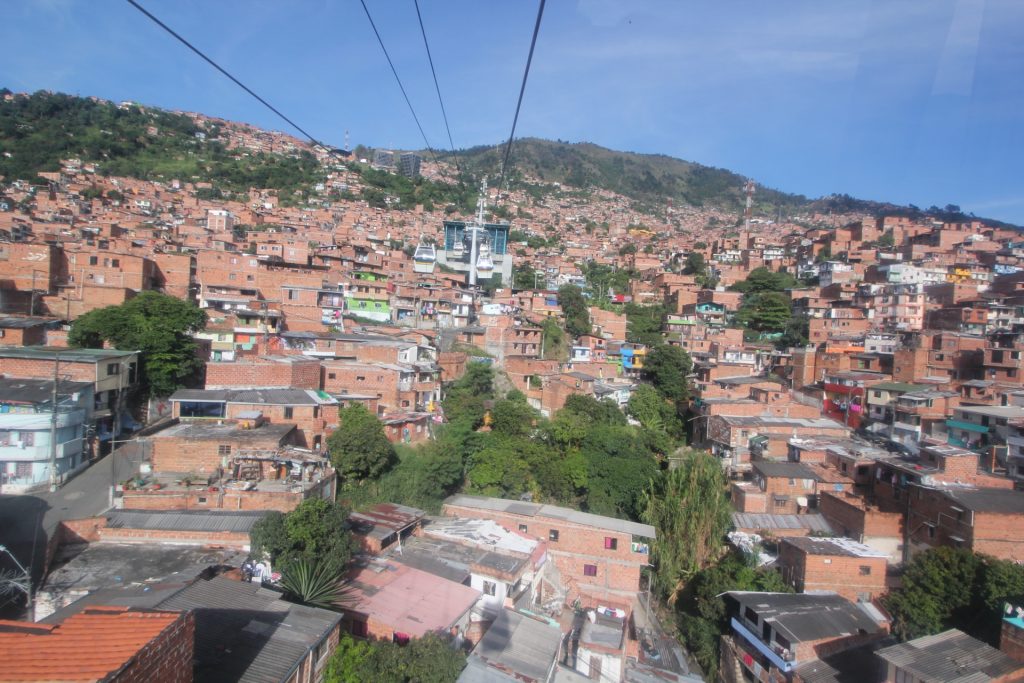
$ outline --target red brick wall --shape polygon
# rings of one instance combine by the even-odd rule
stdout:
[[[980,553],[1018,562],[1024,561],[1024,515],[998,514],[955,510],[954,507],[963,507],[954,500],[943,495],[941,491],[918,488],[910,494],[909,526],[912,541],[934,547],[961,545]],[[962,543],[952,537],[963,539]],[[929,524],[934,525],[934,532],[929,531],[933,528]]]
[[[41,378],[48,379],[52,378],[54,370],[54,364],[52,360],[39,360],[8,358],[0,358],[0,374],[11,377],[24,378]],[[96,379],[96,365],[92,363],[75,363],[61,360],[59,369],[61,376],[66,379],[94,383]]]
[[[274,387],[308,389],[321,389],[321,371],[319,359],[297,360],[290,363],[258,360],[246,362],[211,362],[206,365],[206,388],[237,387],[252,387],[265,388]]]
[[[883,512],[873,507],[867,508],[861,504],[857,498],[849,498],[845,495],[834,495],[829,492],[823,492],[819,497],[819,510],[835,530],[861,542],[866,538],[903,538],[903,514],[898,512]]]
[[[98,536],[95,540],[123,543],[146,543],[211,546],[233,548],[244,550],[249,548],[249,537],[248,533],[231,532],[199,531],[195,532],[168,530],[131,529],[121,528],[104,528],[98,530]]]
[[[1019,662],[1024,662],[1024,630],[1005,620],[1002,623],[999,647],[1000,650]]]
[[[108,680],[112,683],[191,683],[193,679],[193,668],[195,633],[195,620],[193,612],[183,612],[177,620],[136,653],[128,665]]]
[[[175,510],[204,509],[245,510],[274,510],[287,513],[292,510],[305,499],[324,497],[334,500],[334,477],[332,476],[302,492],[266,491],[237,491],[227,490],[222,493],[197,489],[187,492],[183,490],[141,490],[124,492],[124,509]],[[198,498],[205,498],[206,503],[200,503]]]
[[[648,563],[649,555],[633,552],[631,548],[631,536],[625,533],[601,530],[556,519],[537,516],[533,517],[445,504],[443,511],[444,515],[482,519],[490,519],[514,531],[520,530],[520,525],[526,525],[525,533],[547,541],[548,553],[566,582],[582,590],[587,586],[595,588],[634,593],[639,590],[640,569]],[[587,564],[597,566],[597,576],[586,576],[583,568]],[[615,538],[617,546],[615,550],[605,549],[605,537]],[[558,530],[558,541],[550,540],[550,530]]]
[[[153,471],[161,472],[210,474],[222,465],[223,456],[219,454],[219,445],[229,445],[233,453],[239,446],[227,435],[223,440],[180,437],[165,437],[150,439]],[[274,450],[278,448],[283,441],[275,435],[266,439],[247,441],[245,448]]]
[[[885,592],[887,563],[885,557],[853,557],[838,555],[809,554],[794,545],[784,541],[780,543],[777,564],[784,580],[800,592],[819,590],[833,591],[852,601],[857,601],[862,594],[868,594],[868,599],[876,598]],[[866,576],[860,571],[865,566],[869,572]]]

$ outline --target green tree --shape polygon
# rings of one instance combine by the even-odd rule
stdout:
[[[136,350],[141,352],[141,384],[150,395],[168,396],[198,374],[204,365],[197,355],[197,345],[191,335],[206,328],[207,315],[192,303],[153,291],[146,291],[122,304],[93,310],[75,320],[68,335],[68,343],[75,347],[100,348],[107,342],[120,350]]]
[[[532,289],[543,286],[543,280],[538,274],[531,264],[527,262],[517,268],[513,277],[513,288],[519,290],[528,289]]]
[[[508,397],[496,402],[490,412],[491,416],[491,426],[494,433],[512,437],[527,437],[533,429],[533,423],[538,416],[535,410],[527,404],[526,397],[520,392],[510,392]]]
[[[1024,596],[1024,567],[1011,562],[973,553],[966,549],[939,547],[915,556],[903,572],[901,588],[890,592],[882,602],[893,617],[893,632],[902,639],[907,640],[955,628],[998,646],[1002,602],[1017,600]]]
[[[678,406],[689,398],[689,389],[688,376],[692,369],[692,360],[686,351],[676,346],[662,345],[650,351],[644,361],[643,374],[661,394]]]
[[[733,284],[730,289],[748,294],[753,294],[765,292],[781,292],[798,286],[798,282],[790,273],[774,272],[762,266],[751,271],[745,280]]]
[[[562,285],[558,291],[558,302],[565,318],[565,329],[573,338],[590,333],[591,327],[588,306],[580,288],[574,285]]]
[[[674,603],[680,590],[695,573],[706,567],[718,557],[731,519],[731,509],[726,489],[726,479],[720,462],[707,452],[692,451],[685,456],[679,466],[654,479],[643,493],[641,501],[641,519],[657,528],[657,539],[651,544],[652,560],[655,566],[654,586],[670,604]]]
[[[465,653],[452,647],[445,637],[433,633],[429,633],[404,645],[386,641],[358,641],[347,634],[342,636],[325,669],[324,683],[363,683],[367,681],[378,683],[454,683],[464,668],[466,660]]]
[[[688,254],[683,267],[683,273],[690,275],[707,275],[707,265],[703,254],[699,252],[695,251]]]
[[[542,323],[543,354],[543,358],[547,360],[555,360],[564,361],[568,359],[568,340],[564,331],[553,317],[546,317]]]
[[[630,342],[643,344],[651,348],[657,347],[664,344],[664,337],[662,333],[662,328],[666,310],[662,304],[644,305],[629,303],[624,308],[627,318],[627,332],[626,339]]]
[[[786,295],[776,292],[764,292],[756,294],[747,294],[736,315],[737,320],[750,329],[762,332],[781,332],[786,330],[792,318],[792,305],[790,300]]]
[[[340,426],[327,438],[327,446],[332,462],[347,486],[366,479],[376,479],[395,464],[397,458],[394,447],[386,437],[383,426],[379,419],[360,403],[353,403],[340,409]]]
[[[607,399],[599,400],[587,394],[572,394],[567,397],[562,410],[571,413],[575,416],[583,418],[587,424],[598,424],[625,425],[627,421],[625,416],[614,401]]]
[[[450,422],[465,420],[475,429],[481,425],[485,412],[484,402],[493,399],[493,385],[494,371],[488,363],[472,362],[467,364],[465,374],[449,387],[442,404],[445,415]]]
[[[348,529],[348,509],[337,503],[318,498],[305,500],[289,513],[269,512],[254,525],[250,532],[251,553],[258,558],[268,554],[274,566],[286,568],[299,560],[337,573],[347,564],[355,548],[355,544]]]
[[[657,432],[664,432],[674,438],[683,438],[683,426],[675,407],[669,402],[651,385],[640,385],[632,394],[627,405],[627,411],[629,415],[641,423],[644,428]]]

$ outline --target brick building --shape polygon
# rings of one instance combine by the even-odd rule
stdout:
[[[558,570],[561,580],[567,604],[579,597],[584,603],[605,604],[598,601],[631,605],[633,597],[640,589],[640,572],[649,562],[648,540],[656,537],[653,526],[548,505],[459,494],[446,499],[442,513],[448,516],[490,519],[509,529],[547,541],[548,553]]]
[[[287,389],[224,389],[212,390],[180,389],[170,397],[173,417],[186,421],[200,421],[204,422],[243,419],[257,412],[260,416],[260,424],[267,422],[276,425],[290,425],[297,428],[296,438],[288,443],[315,450],[321,449],[328,433],[338,426],[338,400],[311,389]]]
[[[888,632],[888,623],[878,611],[866,604],[855,604],[836,594],[802,594],[732,592],[725,594],[731,629],[729,634],[722,637],[720,678],[727,683],[737,683],[748,680],[787,681],[801,680],[821,666],[822,659],[884,638]]]
[[[3,653],[3,667],[0,678],[10,681],[61,681],[69,683],[84,683],[101,680],[113,683],[191,683],[193,679],[192,661],[194,656],[195,618],[191,612],[158,610],[129,607],[97,607],[86,608],[57,624],[0,621],[0,649]]]
[[[1024,561],[1024,492],[1010,489],[974,488],[933,488],[916,486],[909,496],[907,518],[912,553],[940,546],[960,547],[999,558],[1019,562]]]
[[[871,601],[886,592],[887,555],[870,547],[847,538],[786,537],[780,540],[778,557],[776,565],[785,581],[799,593],[825,591],[834,592],[852,601]]]
[[[7,377],[33,379],[52,379],[55,368],[62,379],[93,384],[93,403],[90,428],[101,443],[109,441],[119,435],[130,420],[127,399],[137,380],[138,353],[133,351],[121,351],[109,349],[83,349],[40,346],[24,347],[0,347],[0,374]]]

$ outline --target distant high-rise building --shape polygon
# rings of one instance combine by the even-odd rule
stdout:
[[[376,150],[374,156],[373,167],[391,169],[395,166],[395,155],[393,151],[387,150]]]
[[[422,158],[419,154],[411,152],[406,152],[401,154],[399,164],[399,171],[401,175],[410,178],[414,178],[419,177]]]

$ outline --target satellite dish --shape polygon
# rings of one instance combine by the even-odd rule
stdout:
[[[809,503],[807,498],[802,496],[797,498],[797,504],[802,507],[807,507]]]

